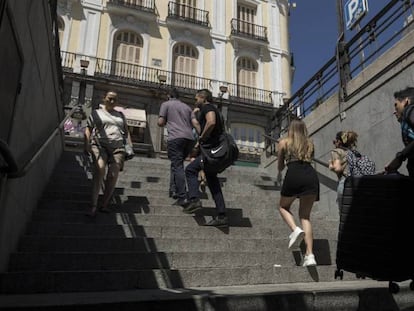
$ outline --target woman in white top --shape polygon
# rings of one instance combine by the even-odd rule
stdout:
[[[118,101],[117,93],[109,90],[104,99],[101,108],[93,111],[89,117],[87,126],[85,130],[85,151],[91,154],[94,162],[93,182],[92,189],[91,206],[88,215],[94,217],[97,211],[99,192],[105,176],[106,165],[108,168],[105,180],[104,191],[101,205],[99,209],[103,212],[109,212],[108,205],[113,193],[118,178],[119,172],[123,167],[125,157],[124,136],[131,142],[131,138],[126,123],[126,119],[122,113],[114,109]]]

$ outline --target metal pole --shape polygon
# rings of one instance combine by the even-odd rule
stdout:
[[[337,5],[336,11],[337,9],[338,30],[338,38],[341,38],[342,36],[343,41],[345,40],[344,31],[344,27],[343,8],[343,1],[341,0],[337,0],[336,7]]]
[[[345,48],[346,44],[345,39],[345,32],[343,10],[343,0],[337,0],[336,4],[337,8],[338,32],[337,48],[336,55],[336,59],[339,77],[338,103],[339,113],[340,120],[342,121],[347,116],[343,110],[343,106],[347,93],[346,88],[347,82],[350,78],[350,72],[348,52]]]

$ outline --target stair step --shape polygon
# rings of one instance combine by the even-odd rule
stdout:
[[[110,251],[115,252],[127,252],[131,251],[142,252],[158,251],[163,252],[199,252],[203,251],[210,252],[221,252],[225,251],[234,252],[238,252],[247,250],[251,252],[260,252],[264,250],[271,250],[278,251],[274,241],[270,239],[243,239],[217,238],[213,239],[207,238],[203,239],[199,238],[192,238],[190,244],[188,238],[159,238],[145,237],[123,238],[84,237],[58,236],[39,235],[41,236],[24,235],[19,244],[19,250],[23,252],[106,252]],[[284,241],[285,246],[287,241]]]
[[[30,222],[27,227],[26,234],[35,235],[77,236],[80,237],[89,236],[100,237],[115,237],[132,238],[136,237],[171,238],[185,238],[189,239],[198,238],[205,238],[209,237],[213,239],[224,236],[230,239],[234,238],[267,239],[272,239],[273,232],[271,228],[241,227],[234,227],[218,229],[218,228],[202,226],[177,227],[155,226],[144,226],[132,224],[119,224],[117,225],[95,224],[93,218],[89,224],[65,223]]]
[[[275,284],[266,284],[238,286],[196,287],[169,289],[144,289],[95,292],[75,292],[57,293],[0,295],[0,310],[53,310],[80,311],[99,310],[104,311],[121,310],[125,311],[146,310],[207,310],[210,305],[212,310],[240,311],[245,310],[266,311],[270,310],[287,311],[297,310],[306,311],[316,310],[345,311],[358,310],[362,311],[395,310],[408,310],[413,308],[414,304],[408,282],[400,282],[401,290],[396,296],[388,292],[388,282],[381,282],[370,280],[353,280],[336,282],[307,282]]]
[[[183,216],[184,214],[181,207],[171,205],[175,200],[169,200],[168,204],[158,205],[151,204],[151,207],[145,198],[139,198],[136,202],[113,204],[111,206],[111,214],[116,213],[139,214],[167,215],[172,216]],[[78,212],[83,214],[88,210],[90,206],[88,201],[81,201],[79,202],[57,199],[44,201],[39,201],[38,212],[45,212],[50,211],[58,213],[59,212]],[[238,202],[229,202],[226,207],[229,218],[239,219],[248,218],[266,218],[270,221],[277,221],[278,217],[275,217],[275,211],[271,209],[254,208],[248,209],[241,209],[237,203]],[[202,200],[203,208],[196,213],[197,216],[215,216],[217,212],[213,204],[206,200]]]
[[[137,158],[125,163],[125,169],[120,175],[109,214],[100,213],[94,218],[84,216],[90,205],[91,177],[90,168],[82,155],[65,153],[38,205],[15,252],[11,256],[8,271],[0,274],[0,292],[12,294],[116,291],[139,289],[245,285],[304,282],[334,281],[338,221],[329,219],[315,207],[312,217],[314,232],[314,251],[318,266],[306,269],[301,267],[304,250],[287,251],[289,229],[278,214],[279,188],[274,178],[259,168],[232,167],[220,175],[230,224],[229,229],[203,226],[217,212],[209,191],[202,195],[203,208],[192,215],[184,214],[181,207],[171,205],[175,201],[168,196],[170,161],[161,159]],[[297,214],[297,202],[293,209]]]
[[[13,253],[11,257],[9,270],[10,272],[35,271],[72,271],[95,270],[129,270],[152,269],[179,269],[202,268],[232,268],[272,266],[276,262],[285,266],[290,265],[294,263],[283,259],[283,255],[278,258],[275,252],[231,252],[227,251],[215,252],[206,251],[202,252],[161,252],[157,251],[143,252],[112,252],[76,252],[44,253],[40,256],[35,252],[23,252]]]
[[[118,211],[116,210],[110,214],[100,213],[93,222],[100,224],[134,224],[144,226],[177,226],[184,227],[205,224],[216,212],[215,208],[204,208],[204,215],[199,214],[191,215],[184,214],[181,207],[171,207],[180,210],[181,214],[171,215],[162,215],[125,212],[121,209]],[[90,223],[91,219],[85,215],[85,211],[74,211],[39,210],[34,213],[32,217],[32,222],[50,222],[86,224]],[[250,218],[243,217],[239,211],[232,211],[228,214],[230,226],[235,227],[257,226],[258,227],[273,227],[275,223],[274,219],[264,218]]]
[[[29,272],[9,272],[0,274],[0,292],[5,294],[26,293],[77,292],[128,290],[143,288],[147,289],[162,288],[178,288],[208,286],[229,286],[240,285],[273,284],[282,282],[287,279],[292,283],[299,282],[334,281],[334,267],[326,266],[307,268],[297,266],[293,267],[254,267],[232,268],[211,268],[205,269],[201,268],[173,270],[169,269],[127,270],[114,270],[110,271],[100,270],[76,271],[51,271]],[[344,273],[344,280],[355,280],[355,275],[348,273]]]

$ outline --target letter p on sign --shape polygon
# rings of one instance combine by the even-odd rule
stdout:
[[[346,28],[348,29],[352,29],[357,22],[367,13],[368,9],[368,7],[367,0],[348,0],[345,4],[345,8],[344,12],[345,14]]]

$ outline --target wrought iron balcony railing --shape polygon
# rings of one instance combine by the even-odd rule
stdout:
[[[243,21],[239,19],[232,19],[231,22],[231,35],[246,37],[257,40],[268,42],[267,33],[267,28],[263,26],[261,26]]]
[[[64,71],[71,72],[80,71],[80,60],[89,60],[88,74],[93,75],[98,78],[101,77],[114,80],[128,84],[139,85],[146,87],[150,87],[159,88],[160,85],[176,87],[186,94],[194,94],[195,90],[206,88],[212,90],[214,95],[219,94],[220,86],[227,85],[228,100],[233,103],[237,103],[249,105],[255,105],[273,107],[275,102],[280,96],[279,92],[261,89],[253,87],[230,83],[172,71],[161,70],[156,68],[137,65],[107,59],[97,58],[79,54],[67,52],[62,52],[62,67]]]
[[[181,20],[206,27],[209,27],[209,12],[204,10],[199,9],[189,6],[173,2],[168,2],[168,18],[172,18]]]
[[[154,0],[108,0],[108,5],[112,5],[116,6],[125,7],[129,9],[134,9],[142,11],[150,12],[155,13],[155,9]]]

